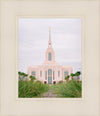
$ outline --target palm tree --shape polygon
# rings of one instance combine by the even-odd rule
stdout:
[[[79,82],[80,78],[79,77],[81,73],[82,72],[78,71],[75,73],[75,76],[77,76]]]
[[[35,77],[31,75],[30,77],[32,82],[33,81],[36,79]]]
[[[72,78],[76,75],[72,73],[71,73],[72,80],[74,79]]]
[[[66,81],[68,82],[70,76],[68,74],[65,78]]]
[[[21,72],[19,70],[18,74],[19,76],[19,80],[21,80],[21,76],[20,78],[21,74]]]
[[[18,71],[20,72],[18,72],[19,78],[19,80],[26,80],[28,75],[29,74],[27,74],[23,72]]]
[[[23,80],[25,76],[25,74],[26,73],[22,72],[20,74],[20,80]]]
[[[25,74],[25,77],[29,76],[27,75],[29,74]]]
[[[22,71],[21,76],[22,76],[21,79],[22,81],[24,79],[25,75],[24,71],[23,73]]]
[[[27,78],[28,74],[25,74],[26,79],[27,81]]]
[[[27,78],[28,74],[24,73],[22,73],[23,77],[23,80],[27,80]]]

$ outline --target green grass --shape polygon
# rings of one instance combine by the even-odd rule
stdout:
[[[44,84],[39,81],[33,82],[35,81],[19,81],[18,84],[18,97],[21,98],[30,98],[37,97],[41,97],[41,93],[42,94],[48,91],[49,89],[49,85],[48,84]]]
[[[35,98],[35,97],[37,98],[42,97],[42,94],[48,92],[48,91],[50,88],[51,87],[58,96],[56,97],[63,98],[81,98],[82,96],[82,84],[81,80],[80,82],[72,80],[73,81],[65,82],[61,82],[57,84],[55,84],[51,86],[47,85],[49,84],[44,84],[39,81],[33,82],[35,81],[19,81],[18,86],[19,84],[18,89],[18,97],[21,98]]]
[[[51,86],[54,91],[58,96],[59,97],[72,98],[81,98],[82,96],[82,82],[80,81],[81,82],[75,81],[68,81],[70,82],[59,83]]]

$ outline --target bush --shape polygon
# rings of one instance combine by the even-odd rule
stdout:
[[[35,81],[37,82],[31,81],[19,81],[18,92],[18,97],[22,98],[26,98],[39,97],[41,96],[41,94],[49,90],[49,85],[45,84],[47,85],[41,83],[40,81]]]
[[[66,82],[62,84],[60,84],[60,83],[52,86],[52,87],[55,92],[56,93],[57,93],[59,97],[63,97],[72,98],[80,98],[82,95],[82,83],[78,81],[79,82],[75,81],[72,80],[67,83]]]
[[[57,82],[60,84],[64,82],[62,81]]]
[[[31,75],[30,77],[31,81],[35,80],[36,78],[35,77]]]
[[[65,78],[66,81],[68,82],[70,75],[67,75]]]

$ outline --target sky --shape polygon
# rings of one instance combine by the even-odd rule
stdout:
[[[45,53],[48,46],[49,36],[49,27],[51,27],[51,36],[52,46],[54,50],[55,54],[55,59],[58,64],[63,65],[69,65],[73,67],[73,71],[74,73],[77,71],[81,71],[81,31],[81,19],[77,18],[78,19],[73,18],[69,18],[47,19],[38,19],[24,18],[20,18],[19,21],[19,31],[18,35],[19,41],[18,39],[19,48],[18,53],[19,71],[26,73],[27,73],[27,70],[28,66],[35,65],[40,65],[44,62],[45,58]]]

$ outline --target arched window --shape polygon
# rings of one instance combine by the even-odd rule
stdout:
[[[51,61],[52,59],[52,54],[50,53],[48,53],[48,60]]]
[[[33,71],[32,70],[31,75],[35,75],[34,76],[37,74],[35,73],[37,72]]]
[[[50,69],[48,69],[48,75],[52,75],[52,70]]]

